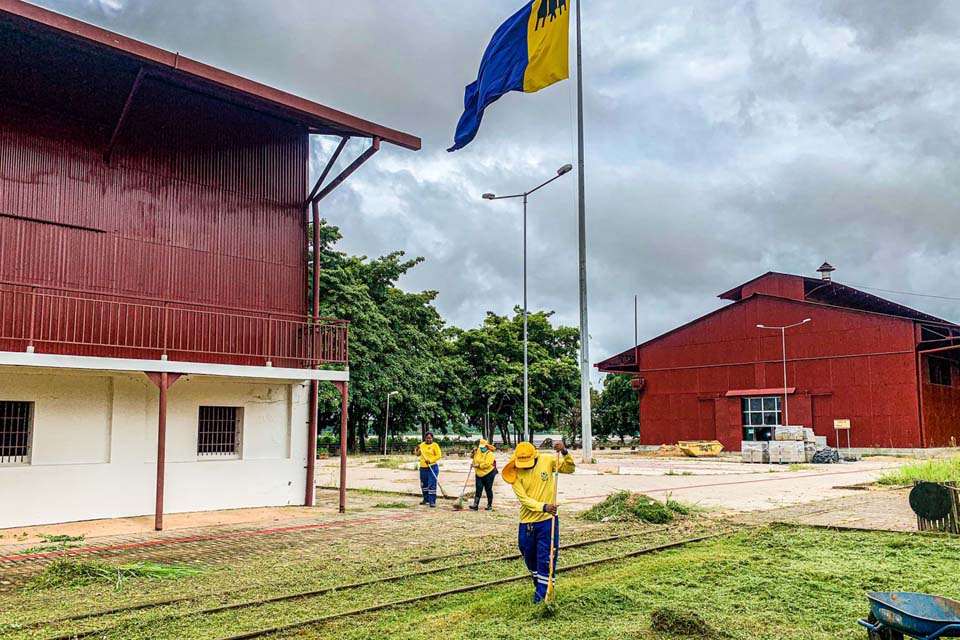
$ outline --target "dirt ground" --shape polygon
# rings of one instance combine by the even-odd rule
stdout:
[[[579,464],[575,474],[561,477],[559,489],[560,500],[574,509],[586,508],[620,488],[643,493],[662,499],[666,497],[712,509],[733,512],[761,511],[859,494],[857,486],[875,482],[884,471],[904,463],[903,459],[824,465],[762,465],[744,464],[731,457],[719,459],[663,458],[627,454],[599,455],[593,464]],[[415,460],[411,457],[390,459],[390,465],[404,464],[404,469],[382,468],[382,456],[360,456],[349,460],[348,487],[413,494],[419,494],[419,483]],[[474,489],[472,479],[467,480],[469,461],[461,458],[446,458],[441,461],[440,486],[449,494],[458,496],[466,480],[468,493]],[[334,487],[338,480],[338,460],[323,460],[318,463],[317,482],[319,486]],[[508,485],[496,481],[496,504],[507,506],[516,503]],[[505,454],[498,459],[501,469],[508,459]]]

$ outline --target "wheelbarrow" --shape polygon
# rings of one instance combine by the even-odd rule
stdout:
[[[939,638],[960,638],[960,602],[947,598],[925,594],[904,592],[871,592],[867,594],[871,607],[871,614],[867,620],[859,619],[858,623],[868,629],[870,640],[902,640],[905,636],[919,640],[935,640]]]

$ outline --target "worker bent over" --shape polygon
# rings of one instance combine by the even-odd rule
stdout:
[[[557,469],[557,459],[553,456],[540,454],[532,444],[525,442],[518,444],[513,457],[502,472],[504,480],[512,484],[515,493],[521,504],[518,540],[519,549],[532,576],[535,588],[534,603],[543,602],[555,569],[559,544],[559,521],[555,499],[555,483],[554,472],[573,474],[576,464],[561,440],[553,447],[564,455]],[[551,567],[551,543],[553,547],[553,571]]]
[[[439,445],[435,443],[432,432],[427,432],[424,441],[415,449],[415,453],[419,455],[419,469],[420,483],[423,496],[422,504],[427,504],[431,507],[436,507],[436,494],[438,482],[439,467],[438,462],[442,455]]]

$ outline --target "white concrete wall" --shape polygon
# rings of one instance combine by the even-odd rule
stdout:
[[[154,509],[157,431],[158,389],[142,374],[37,370],[18,367],[0,367],[0,400],[34,401],[33,447],[30,465],[0,465],[0,528],[100,518],[152,514]],[[168,392],[165,513],[215,509],[296,504],[303,503],[307,448],[308,384],[190,376],[181,378]],[[243,408],[242,452],[237,459],[199,460],[196,452],[199,405],[236,406]]]

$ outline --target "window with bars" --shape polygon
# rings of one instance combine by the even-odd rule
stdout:
[[[773,428],[782,424],[782,396],[764,396],[762,397],[746,397],[741,400],[743,440],[747,441],[762,440],[772,440]]]
[[[33,402],[11,401],[0,401],[0,465],[29,464],[31,455]]]
[[[201,458],[239,458],[242,428],[242,407],[201,406],[199,409],[197,454]]]

